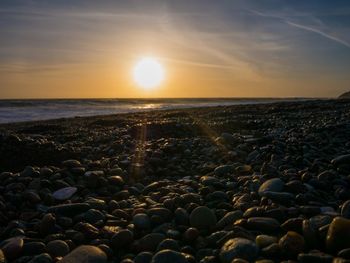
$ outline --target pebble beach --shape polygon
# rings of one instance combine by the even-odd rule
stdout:
[[[0,125],[0,262],[32,263],[71,262],[99,263],[112,262],[135,263],[177,263],[304,262],[350,262],[350,100],[310,100],[248,105],[166,110],[91,117],[81,117],[53,120],[5,124]]]

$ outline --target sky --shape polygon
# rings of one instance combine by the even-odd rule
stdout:
[[[0,98],[107,98],[170,97],[335,97],[350,89],[350,0],[344,0],[214,0],[119,0],[110,1],[80,0],[0,0]],[[136,63],[145,56],[157,58],[165,70],[165,78],[159,87],[149,90],[142,89],[133,81],[132,70]]]

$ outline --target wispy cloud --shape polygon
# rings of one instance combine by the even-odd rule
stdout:
[[[254,10],[249,10],[250,12],[259,16],[266,17],[275,18],[279,19],[283,22],[293,27],[294,27],[320,35],[330,40],[332,40],[346,47],[350,48],[350,42],[347,41],[337,36],[334,36],[334,33],[326,32],[329,30],[322,28],[324,29],[320,29],[313,26],[303,25],[302,23],[298,23],[290,21],[289,16],[287,17],[282,15],[276,14],[268,14],[264,13]],[[319,25],[323,25],[322,21],[320,19],[316,19],[316,18],[309,14],[308,15],[303,13],[304,14],[293,14],[292,17],[303,17],[303,18],[307,17],[317,21]]]
[[[318,29],[312,27],[299,24],[289,21],[285,21],[288,25],[302,29],[308,31],[318,34],[328,39],[332,40],[349,48],[350,48],[350,43],[344,40],[334,36],[328,33],[322,31]]]

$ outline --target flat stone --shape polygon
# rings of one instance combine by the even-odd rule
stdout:
[[[56,200],[60,200],[61,201],[66,200],[70,198],[76,193],[77,189],[76,187],[67,187],[60,189],[54,192],[52,195]]]
[[[60,262],[61,263],[78,263],[76,262],[83,263],[103,263],[107,262],[107,257],[105,253],[100,249],[98,247],[87,245],[82,245],[73,250],[73,251],[64,257],[63,258]]]

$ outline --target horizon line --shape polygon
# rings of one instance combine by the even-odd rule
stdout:
[[[7,100],[127,100],[131,99],[138,100],[146,100],[169,99],[335,99],[339,97],[340,96],[326,97],[301,96],[290,96],[262,97],[261,96],[255,97],[228,97],[221,96],[217,97],[56,97],[58,98],[52,97],[44,97],[36,98],[32,97],[24,98],[17,97],[9,98],[0,98],[0,101]]]

